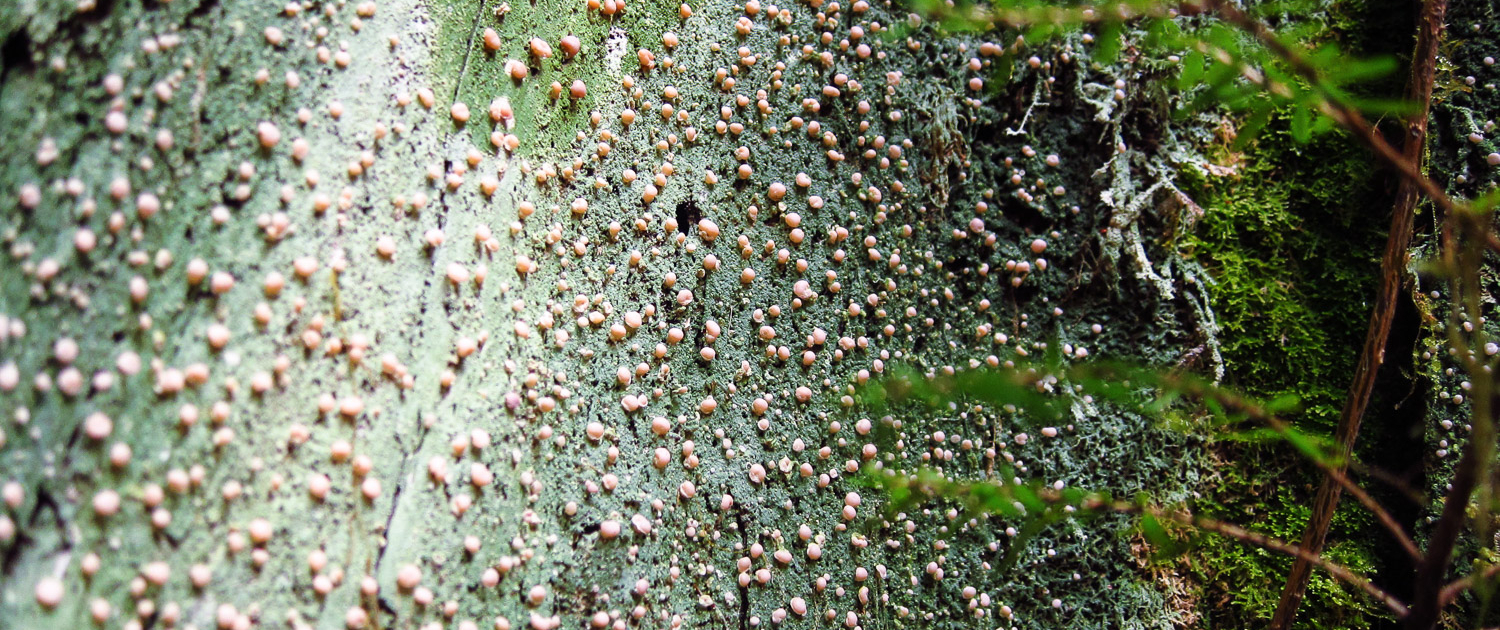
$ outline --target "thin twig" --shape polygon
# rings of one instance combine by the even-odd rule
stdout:
[[[1093,497],[1079,501],[1079,509],[1096,511],[1105,510],[1123,514],[1150,516],[1184,526],[1214,533],[1271,551],[1307,561],[1327,571],[1335,578],[1358,588],[1386,606],[1399,618],[1407,615],[1407,607],[1398,599],[1346,567],[1292,544],[1229,523],[1195,515],[1185,509],[1169,510],[1159,507]],[[960,497],[973,496],[972,487],[978,484],[953,482],[935,477],[917,475],[911,476],[878,474],[885,480],[904,485],[910,490],[926,497]],[[1073,503],[1059,491],[1044,487],[1032,490],[1038,499],[1051,505],[1069,505]],[[1003,491],[1009,487],[1004,483],[978,482],[993,486]]]
[[[1289,48],[1265,25],[1225,0],[1203,0],[1204,6],[1216,13],[1227,22],[1248,32],[1311,84],[1322,98],[1322,111],[1369,148],[1387,165],[1397,170],[1404,180],[1409,181],[1445,213],[1454,213],[1461,205],[1446,194],[1438,184],[1423,174],[1419,165],[1406,159],[1404,155],[1389,144],[1357,110],[1345,103],[1323,84],[1321,74],[1314,65],[1299,53]],[[1446,8],[1446,0],[1434,0],[1425,4],[1430,11],[1436,10],[1436,27],[1441,33],[1443,12]],[[1424,107],[1430,98],[1422,101]]]
[[[1493,252],[1500,253],[1500,238],[1492,232],[1486,231],[1484,235],[1487,247]]]
[[[1486,471],[1493,463],[1496,433],[1492,415],[1495,381],[1476,366],[1470,371],[1475,375],[1470,399],[1472,429],[1444,500],[1442,512],[1429,537],[1426,557],[1418,567],[1411,604],[1411,614],[1405,624],[1411,630],[1426,630],[1436,625],[1441,607],[1441,585],[1451,563],[1453,550],[1464,528],[1471,499]],[[1480,278],[1478,271],[1483,261],[1485,249],[1484,243],[1459,237],[1457,250],[1452,252],[1460,272],[1454,293],[1456,302],[1462,296],[1462,307],[1470,321],[1479,321]],[[1462,233],[1482,233],[1490,230],[1474,214],[1464,213],[1452,217]],[[1475,346],[1483,343],[1483,327],[1476,327],[1473,333]],[[1465,365],[1473,365],[1476,361],[1461,351]]]
[[[1440,607],[1445,607],[1450,604],[1464,591],[1472,587],[1476,581],[1490,580],[1500,574],[1500,564],[1493,564],[1487,566],[1484,570],[1467,575],[1451,582],[1442,588],[1438,601]]]
[[[1139,375],[1153,381],[1154,385],[1163,390],[1182,394],[1200,400],[1211,400],[1227,411],[1242,414],[1247,418],[1263,423],[1289,440],[1294,434],[1292,427],[1254,400],[1243,397],[1191,375],[1162,372]],[[1365,490],[1348,477],[1345,471],[1321,457],[1311,457],[1312,462],[1343,490],[1349,492],[1363,506],[1370,511],[1407,554],[1415,560],[1422,560],[1421,551],[1395,518]],[[1107,381],[1128,380],[1128,376],[1121,374],[1107,364],[1086,364],[1063,368],[1069,378],[1093,378]],[[1019,372],[1016,376],[1024,385],[1034,386],[1047,378],[1047,374]],[[1334,461],[1342,462],[1350,461],[1348,454]]]
[[[1361,577],[1348,568],[1329,561],[1320,555],[1296,545],[1270,538],[1234,525],[1202,517],[1188,515],[1183,519],[1176,519],[1177,522],[1222,535],[1262,548],[1284,554],[1320,567],[1338,579],[1358,588],[1382,603],[1399,618],[1407,615],[1408,611],[1407,606],[1394,596]]]
[[[1206,386],[1165,373],[1160,380],[1166,387],[1201,398],[1213,400],[1228,410],[1237,411],[1252,419],[1261,421],[1286,438],[1294,433],[1289,425],[1274,414],[1252,401],[1234,395],[1221,389]],[[1419,561],[1422,557],[1421,551],[1391,514],[1361,487],[1352,481],[1341,467],[1319,458],[1311,458],[1314,464],[1342,489],[1350,493],[1362,505],[1368,509],[1387,530],[1409,556]],[[1348,455],[1336,461],[1348,462]]]
[[[1413,503],[1419,505],[1423,505],[1429,502],[1426,496],[1411,486],[1404,480],[1385,470],[1365,464],[1357,460],[1351,459],[1346,462],[1349,469],[1360,475],[1366,476],[1385,485]]]
[[[1452,201],[1420,170],[1425,147],[1438,44],[1441,37],[1447,0],[1426,0],[1419,18],[1406,98],[1420,106],[1406,121],[1402,152],[1393,161],[1393,150],[1381,135],[1366,123],[1358,112],[1334,98],[1322,85],[1318,72],[1285,46],[1263,25],[1222,0],[1207,0],[1225,19],[1246,29],[1294,67],[1323,95],[1331,115],[1404,173],[1397,187],[1376,298],[1359,358],[1341,413],[1336,436],[1342,462],[1350,459],[1385,356],[1387,343],[1395,317],[1397,299],[1403,289],[1405,262],[1411,240],[1416,206],[1422,191],[1451,213]],[[1300,545],[1314,554],[1322,550],[1342,493],[1352,486],[1339,479],[1346,468],[1341,462],[1323,479],[1316,494],[1309,523]],[[1307,561],[1298,558],[1289,572],[1270,626],[1274,630],[1290,628],[1305,592],[1311,568]],[[1420,563],[1422,555],[1414,544],[1402,546]],[[1392,519],[1387,528],[1400,526]],[[1365,505],[1367,499],[1354,495]]]

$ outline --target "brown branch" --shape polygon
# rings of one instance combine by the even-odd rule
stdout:
[[[1341,450],[1342,461],[1350,458],[1384,358],[1398,297],[1402,289],[1406,257],[1410,244],[1416,204],[1423,192],[1451,214],[1453,202],[1419,169],[1425,147],[1438,44],[1441,38],[1447,0],[1426,0],[1420,13],[1406,98],[1421,107],[1407,119],[1402,151],[1397,157],[1381,135],[1362,120],[1357,111],[1329,98],[1331,115],[1403,173],[1394,200],[1388,238],[1384,252],[1375,308],[1370,315],[1367,333],[1343,408],[1335,437]],[[1300,545],[1315,554],[1322,549],[1341,494],[1348,486],[1331,474],[1324,478],[1314,499],[1311,518]],[[1310,564],[1299,557],[1289,573],[1270,626],[1274,630],[1290,628],[1310,578]],[[1316,71],[1285,49],[1260,23],[1246,24],[1247,16],[1219,0],[1208,0],[1219,6],[1220,14],[1250,31],[1316,84],[1319,80]],[[1335,466],[1342,474],[1344,464]]]
[[[1257,402],[1206,382],[1196,376],[1165,372],[1144,374],[1154,385],[1163,390],[1179,393],[1200,400],[1211,400],[1227,411],[1241,414],[1250,419],[1263,423],[1290,441],[1295,436],[1292,427]],[[1370,511],[1411,558],[1420,561],[1424,554],[1390,513],[1367,492],[1350,478],[1345,469],[1352,461],[1347,454],[1336,465],[1321,457],[1311,457],[1313,463],[1341,488],[1355,497],[1358,502]],[[1108,381],[1130,380],[1131,376],[1120,373],[1107,364],[1087,364],[1066,369],[1066,373],[1070,378],[1085,377]],[[1017,373],[1018,383],[1031,388],[1045,380],[1046,375],[1039,373]]]
[[[1393,537],[1410,558],[1420,560],[1423,556],[1422,552],[1393,516],[1362,488],[1354,483],[1339,466],[1320,462],[1319,467],[1339,488],[1355,497],[1358,502],[1373,514]]]
[[[1420,505],[1428,503],[1428,499],[1423,493],[1418,491],[1403,480],[1391,473],[1377,467],[1373,467],[1356,460],[1348,460],[1346,464],[1350,470],[1358,475],[1362,475],[1379,482],[1388,488],[1398,493],[1414,504]]]
[[[1486,240],[1486,246],[1493,252],[1500,253],[1500,238],[1494,233],[1490,231],[1485,231],[1483,234]]]
[[[1383,604],[1399,618],[1408,615],[1407,606],[1390,594],[1347,568],[1327,560],[1317,553],[1299,546],[1277,540],[1237,526],[1207,518],[1188,515],[1186,523],[1180,519],[1176,521],[1204,530],[1211,531],[1259,547],[1294,557],[1299,562],[1305,562],[1323,569],[1336,578],[1360,589]]]
[[[1283,436],[1290,438],[1294,432],[1289,425],[1268,410],[1249,399],[1239,397],[1216,387],[1207,386],[1203,383],[1169,374],[1164,374],[1157,377],[1159,381],[1166,389],[1178,391],[1203,399],[1212,399],[1227,410],[1239,412],[1250,418],[1264,423]],[[1361,487],[1356,484],[1348,477],[1346,469],[1351,455],[1347,453],[1336,464],[1314,457],[1312,462],[1343,490],[1348,492],[1376,517],[1409,556],[1416,560],[1423,558],[1421,551],[1391,514]]]
[[[1440,186],[1422,172],[1419,159],[1412,160],[1390,145],[1380,133],[1356,110],[1327,88],[1318,69],[1302,55],[1288,47],[1265,25],[1225,0],[1202,0],[1205,7],[1216,13],[1225,21],[1249,33],[1306,80],[1322,97],[1321,110],[1375,153],[1386,164],[1398,171],[1404,181],[1414,186],[1444,212],[1453,213],[1460,205],[1445,193]],[[1427,58],[1435,69],[1435,51],[1442,32],[1447,0],[1430,0],[1425,3],[1419,26],[1418,41],[1423,47],[1415,52],[1422,53],[1429,49],[1433,51],[1433,56],[1414,55],[1414,72],[1417,64]],[[1415,125],[1420,118],[1424,136],[1432,85],[1429,79],[1423,98],[1413,100],[1419,103],[1422,110],[1421,116],[1412,115],[1408,126]]]
[[[1472,430],[1462,456],[1456,467],[1442,511],[1428,539],[1426,558],[1418,566],[1412,599],[1411,616],[1405,621],[1408,629],[1427,630],[1436,626],[1441,606],[1441,585],[1451,563],[1453,550],[1467,521],[1468,507],[1494,457],[1496,432],[1493,415],[1495,380],[1477,368],[1472,372],[1482,376],[1474,378],[1471,400]],[[1480,278],[1478,271],[1483,261],[1485,245],[1472,239],[1464,239],[1454,256],[1459,268],[1465,270],[1459,277],[1454,294],[1464,296],[1463,305],[1472,322],[1479,319]],[[1455,217],[1464,232],[1487,232],[1489,227],[1481,223],[1477,215],[1467,214]],[[1484,330],[1478,326],[1473,333],[1475,345],[1483,345]],[[1476,362],[1466,356],[1464,360],[1471,364]]]
[[[1451,582],[1442,588],[1438,599],[1439,607],[1445,607],[1451,603],[1464,591],[1472,587],[1476,581],[1490,580],[1500,574],[1500,564],[1492,564],[1479,572],[1470,574]]]

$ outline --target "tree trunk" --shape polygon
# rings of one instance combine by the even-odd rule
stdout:
[[[1174,502],[1192,495],[1205,459],[1195,441],[1140,417],[1077,399],[1070,423],[1056,428],[979,400],[872,418],[859,386],[900,364],[932,373],[1008,365],[1060,348],[1064,361],[1100,356],[1222,370],[1207,276],[1175,243],[1203,212],[1177,185],[1176,170],[1193,160],[1213,121],[1171,119],[1159,82],[1173,75],[1129,47],[1120,60],[1096,64],[1092,33],[1027,46],[1010,31],[949,34],[886,2],[770,4],[458,0],[235,2],[215,0],[39,0],[0,7],[0,191],[6,259],[0,271],[0,627],[574,627],[917,627],[1171,625],[1168,589],[1138,570],[1126,521],[1017,538],[1021,524],[967,515],[955,499],[897,515],[861,478],[860,467],[937,468],[955,478],[1005,474]],[[993,570],[1019,544],[1016,570]]]

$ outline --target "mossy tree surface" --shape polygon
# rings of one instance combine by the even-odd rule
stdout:
[[[1294,418],[1305,431],[1333,433],[1368,317],[1395,179],[1350,137],[1324,136],[1305,144],[1292,140],[1288,122],[1278,115],[1257,141],[1240,151],[1230,150],[1225,126],[1205,154],[1214,166],[1185,187],[1211,212],[1185,244],[1217,281],[1209,292],[1220,318],[1228,382],[1266,399],[1295,395],[1304,407]],[[1442,221],[1425,203],[1418,206],[1415,238],[1405,275],[1410,293],[1401,295],[1374,396],[1356,446],[1357,477],[1420,542],[1436,517],[1467,431],[1466,374],[1447,354],[1447,293],[1443,279],[1428,275],[1428,262],[1438,256]],[[1480,3],[1451,3],[1435,88],[1431,128],[1428,174],[1460,198],[1474,198],[1495,187],[1494,98],[1496,48],[1491,32],[1493,7]],[[1225,466],[1216,473],[1198,510],[1289,540],[1299,539],[1310,515],[1308,500],[1321,473],[1280,445],[1235,445],[1219,454],[1226,462],[1256,460],[1259,466]],[[1194,555],[1189,571],[1199,577],[1202,597],[1216,601],[1206,620],[1215,627],[1245,627],[1271,619],[1289,560],[1225,540],[1210,540]],[[1346,497],[1335,516],[1325,556],[1371,577],[1400,597],[1409,593],[1414,567],[1365,509]],[[1326,26],[1319,37],[1365,55],[1388,54],[1406,61],[1414,6],[1352,1],[1299,17]],[[1316,571],[1297,621],[1300,627],[1381,627],[1383,614],[1372,603]],[[1384,96],[1401,93],[1400,74],[1359,85],[1361,95]],[[1460,624],[1484,608],[1471,599],[1453,611],[1452,621]],[[1470,539],[1469,559],[1486,555],[1476,540]]]
[[[1187,187],[1210,211],[1183,248],[1202,261],[1216,282],[1210,289],[1219,316],[1228,381],[1266,399],[1296,395],[1303,403],[1295,420],[1310,433],[1330,435],[1336,425],[1367,317],[1366,295],[1374,281],[1383,234],[1377,209],[1384,198],[1374,192],[1373,160],[1346,138],[1324,137],[1307,146],[1295,143],[1287,134],[1284,121],[1276,121],[1251,151],[1230,151],[1226,141],[1208,152],[1218,174],[1204,172]],[[1219,457],[1226,460],[1207,485],[1213,490],[1197,506],[1207,514],[1252,526],[1284,540],[1298,540],[1310,514],[1308,480],[1315,480],[1315,470],[1279,444],[1225,444]],[[1195,557],[1193,571],[1204,589],[1203,598],[1219,601],[1208,615],[1217,628],[1268,622],[1291,560],[1227,540],[1209,540]],[[1325,575],[1317,574],[1303,620],[1315,626],[1343,627],[1376,612],[1372,604]],[[1360,507],[1350,502],[1338,524],[1330,554],[1346,564],[1372,572],[1379,531]],[[1262,466],[1234,466],[1238,458],[1256,459]],[[1241,571],[1224,572],[1222,566],[1239,566]],[[1380,423],[1372,420],[1372,433],[1380,430]]]
[[[1007,467],[1049,482],[1176,500],[1189,496],[1204,470],[1197,441],[1080,398],[1068,425],[1044,428],[1015,413],[958,401],[948,410],[872,418],[859,404],[859,384],[898,364],[935,372],[997,366],[1060,344],[1068,360],[1102,356],[1220,370],[1218,330],[1198,263],[1178,250],[1200,208],[1172,178],[1185,167],[1204,168],[1211,121],[1171,119],[1167,50],[1093,63],[1093,34],[1075,34],[1046,46],[1014,46],[1015,32],[943,36],[901,7],[882,4],[585,3],[578,1],[66,2],[13,4],[1,10],[0,142],[10,159],[0,174],[7,265],[0,269],[0,483],[1,617],[25,627],[146,626],[481,627],[824,627],[1168,627],[1195,614],[1142,571],[1125,522],[1058,527],[1026,542],[1015,569],[995,570],[1014,542],[1007,523],[940,506],[893,516],[855,474],[866,463],[976,478]]]

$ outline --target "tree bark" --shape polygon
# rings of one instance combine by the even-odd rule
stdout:
[[[1070,484],[1186,496],[1192,445],[1140,417],[1077,414],[1050,438],[986,401],[880,419],[863,413],[858,386],[900,362],[934,372],[1003,364],[1053,344],[1083,356],[1180,357],[1183,331],[1214,328],[1196,266],[1154,251],[1178,217],[1152,217],[1165,171],[1136,169],[1192,149],[1174,138],[1117,148],[1104,132],[1158,112],[1159,91],[1109,88],[1141,72],[1134,59],[1096,67],[1081,35],[1011,55],[1015,32],[949,35],[885,3],[770,3],[471,0],[292,1],[71,0],[0,3],[0,228],[8,256],[0,271],[0,627],[274,627],[766,627],[770,623],[961,628],[1006,618],[1100,626],[1126,616],[1160,627],[1170,608],[1133,573],[1126,536],[1065,533],[1024,547],[1021,576],[987,569],[1014,544],[1002,522],[960,519],[954,503],[896,516],[857,478],[862,464],[981,478],[1009,456]],[[1096,263],[1097,228],[1118,218],[1117,269]],[[1022,134],[1006,135],[1026,102],[1038,103]],[[1109,568],[1075,580],[1074,559]]]

